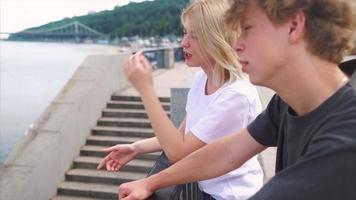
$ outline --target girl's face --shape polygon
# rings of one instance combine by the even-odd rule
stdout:
[[[185,20],[184,23],[183,37],[181,45],[182,44],[185,61],[186,64],[191,67],[202,67],[208,58],[205,54],[205,60],[204,58],[204,54],[201,50],[196,34],[192,26],[189,22],[189,20]]]

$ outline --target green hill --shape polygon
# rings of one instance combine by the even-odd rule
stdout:
[[[180,20],[180,13],[189,1],[190,0],[156,0],[154,1],[147,1],[139,3],[130,3],[124,6],[118,6],[112,9],[114,10],[109,10],[87,15],[68,18],[58,21],[49,23],[38,27],[27,29],[28,30],[44,30],[63,25],[74,21],[78,21],[100,32],[110,35],[110,38],[118,37],[139,35],[140,36],[153,36],[178,35],[182,35],[182,28]]]

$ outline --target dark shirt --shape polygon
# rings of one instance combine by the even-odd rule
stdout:
[[[356,93],[353,89],[350,84],[346,84],[317,108],[311,112],[302,116],[298,116],[277,94],[272,98],[266,110],[257,117],[255,121],[248,126],[248,130],[254,139],[265,146],[277,146],[276,169],[276,174],[258,193],[249,199],[256,200],[338,200],[356,200]]]

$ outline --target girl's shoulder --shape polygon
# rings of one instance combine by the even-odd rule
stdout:
[[[194,78],[194,82],[201,81],[207,78],[207,77],[203,70],[201,69],[195,73]]]
[[[250,82],[247,78],[242,78],[244,79],[239,79],[233,82],[228,84],[224,87],[220,88],[222,89],[221,95],[228,94],[232,95],[245,96],[248,100],[253,101],[260,98],[259,97],[258,92],[256,86],[251,83]]]

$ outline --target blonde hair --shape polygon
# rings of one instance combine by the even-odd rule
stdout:
[[[355,42],[356,30],[356,13],[355,0],[233,0],[232,6],[228,11],[226,17],[226,22],[233,27],[237,26],[242,16],[249,7],[254,7],[256,6],[262,9],[273,23],[277,25],[282,24],[292,16],[295,12],[299,10],[303,11],[306,17],[306,38],[308,42],[308,47],[311,52],[320,57],[334,63],[339,64],[345,54],[352,50]]]
[[[224,17],[225,13],[228,9],[229,5],[226,0],[194,0],[182,11],[181,18],[183,24],[187,19],[193,28],[201,51],[207,54],[215,62],[212,70],[214,79],[218,81],[221,84],[227,81],[232,82],[238,79],[242,78],[243,74],[241,65],[238,61],[238,55],[232,47],[233,42],[235,42],[239,32],[234,31],[225,24]]]

